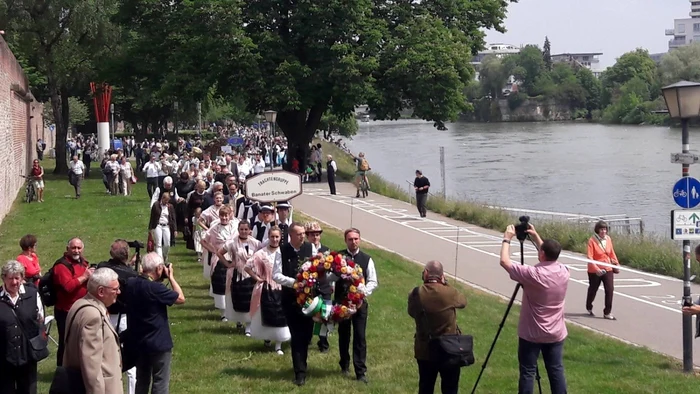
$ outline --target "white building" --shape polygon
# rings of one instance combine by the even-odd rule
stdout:
[[[553,63],[574,63],[589,69],[598,79],[604,70],[600,65],[600,61],[599,57],[603,53],[562,53],[560,54],[555,54],[551,56]]]
[[[694,42],[700,42],[700,1],[696,0],[689,0],[691,4],[691,11],[689,14],[690,18],[680,19],[674,19],[674,29],[665,29],[665,35],[674,37],[669,42],[669,50],[688,45]]]

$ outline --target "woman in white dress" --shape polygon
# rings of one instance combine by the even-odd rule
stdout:
[[[225,311],[226,307],[226,288],[227,268],[226,264],[218,264],[219,260],[217,253],[227,242],[233,239],[237,236],[236,225],[238,223],[231,220],[233,216],[230,206],[222,206],[218,213],[219,219],[212,222],[210,227],[201,243],[204,248],[209,251],[212,256],[211,261],[211,278],[210,295],[214,296],[215,307],[221,311],[221,320],[226,321]]]
[[[231,289],[233,282],[242,281],[250,277],[245,270],[246,263],[260,247],[260,242],[250,236],[250,224],[244,220],[238,223],[238,229],[237,236],[225,244],[217,253],[220,259],[227,254],[231,258],[221,261],[228,269],[227,271],[225,292],[226,296],[225,315],[228,321],[235,322],[239,325],[245,325],[245,335],[250,337],[250,298],[238,300],[234,300]],[[235,269],[238,273],[237,277],[232,277]]]
[[[201,213],[200,218],[197,223],[199,224],[205,233],[205,238],[208,231],[213,222],[219,218],[219,209],[223,206],[224,196],[222,192],[216,192],[214,195],[214,204],[206,209]],[[203,273],[203,277],[208,280],[210,279],[212,267],[211,260],[213,256],[209,253],[208,249],[204,248],[202,257]]]
[[[122,157],[120,165],[121,185],[122,190],[125,196],[130,196],[132,192],[132,182],[133,172],[131,164],[126,157]]]
[[[252,258],[248,260],[245,270],[257,282],[253,291],[250,310],[251,318],[251,334],[254,338],[264,340],[267,346],[273,340],[275,343],[275,351],[280,355],[284,354],[281,348],[282,343],[291,340],[291,335],[289,329],[286,325],[281,327],[274,327],[263,325],[261,306],[261,297],[263,292],[263,288],[267,285],[269,291],[277,292],[281,291],[281,286],[272,280],[272,272],[275,261],[281,262],[281,254],[279,246],[281,238],[281,231],[279,227],[273,226],[269,231],[268,245],[255,253]]]

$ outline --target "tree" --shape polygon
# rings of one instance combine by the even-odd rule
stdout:
[[[479,70],[479,78],[481,85],[483,95],[490,95],[492,99],[497,99],[502,97],[502,90],[510,76],[510,72],[507,67],[501,59],[493,55],[487,55],[482,61]]]
[[[580,67],[576,73],[576,77],[580,85],[586,93],[585,104],[584,106],[588,113],[587,117],[590,119],[592,116],[592,111],[596,110],[600,108],[602,87],[600,80],[594,76],[594,74],[588,69],[584,67]]]
[[[654,61],[649,55],[648,51],[640,48],[622,55],[613,66],[607,69],[603,74],[602,80],[603,92],[602,102],[603,106],[609,105],[620,93],[620,87],[634,78],[637,77],[650,87],[650,98],[655,99],[660,93],[660,82],[658,78],[657,67]]]
[[[357,120],[353,117],[349,117],[341,119],[329,112],[328,112],[323,115],[319,124],[319,129],[323,131],[325,139],[328,139],[333,132],[344,137],[351,137],[355,135],[359,128]]]
[[[90,115],[88,107],[83,101],[75,97],[70,97],[68,98],[70,110],[69,115],[69,126],[75,127],[76,126],[82,125],[90,119]],[[53,105],[49,102],[44,103],[43,114],[45,125],[55,124],[53,113]]]
[[[53,0],[49,2],[41,0],[4,0],[5,12],[3,21],[8,27],[7,38],[13,49],[26,65],[31,67],[35,82],[44,85],[34,86],[36,92],[43,92],[40,100],[50,99],[56,126],[56,167],[53,173],[66,173],[68,169],[66,157],[66,143],[70,117],[70,96],[87,91],[90,76],[94,75],[93,61],[110,50],[106,44],[112,40],[113,31],[110,20],[114,12],[116,4],[113,0]]]
[[[546,35],[545,40],[543,47],[543,59],[544,65],[546,70],[551,71],[552,71],[551,45],[551,44],[547,36]]]
[[[690,45],[678,48],[672,51],[662,58],[659,68],[663,85],[671,84],[681,80],[696,81],[700,81],[700,43],[695,42]]]
[[[483,47],[484,29],[503,31],[502,25],[508,1],[498,0],[400,2],[383,0],[328,0],[323,2],[278,0],[261,0],[241,3],[242,20],[238,26],[244,26],[245,36],[252,44],[236,57],[226,57],[220,80],[222,89],[233,95],[244,94],[252,113],[267,109],[276,109],[279,128],[288,138],[290,156],[305,162],[309,143],[316,132],[324,113],[330,112],[342,120],[351,116],[356,105],[366,103],[378,119],[398,119],[403,108],[413,108],[413,116],[432,121],[440,129],[445,129],[444,123],[457,117],[459,113],[468,107],[463,94],[464,87],[473,77],[473,70],[469,64],[473,54]]]
[[[507,68],[512,69],[513,76],[519,81],[522,82],[522,87],[529,95],[534,96],[533,88],[538,79],[545,71],[545,64],[543,58],[543,54],[537,46],[531,45],[527,45],[521,50],[519,54],[511,56],[506,60],[513,64]]]

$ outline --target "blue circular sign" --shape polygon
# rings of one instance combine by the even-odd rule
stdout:
[[[696,207],[700,202],[700,181],[691,177],[685,177],[677,181],[673,188],[672,195],[676,204],[682,208],[688,209]]]

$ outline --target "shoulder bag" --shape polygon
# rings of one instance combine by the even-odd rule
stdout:
[[[433,336],[430,327],[426,312],[420,300],[419,292],[419,288],[414,288],[414,294],[421,307],[423,319],[428,335],[429,340],[428,344],[431,360],[436,363],[441,367],[463,367],[472,365],[475,361],[473,350],[473,337],[470,335],[462,335],[461,331],[457,325],[457,334],[449,334],[437,336]]]
[[[16,313],[13,306],[9,303],[7,303],[15,318],[22,333],[28,340],[29,346],[28,353],[30,360],[37,362],[47,358],[49,356],[48,339],[43,322],[40,323],[39,330],[39,334],[33,337],[29,337],[25,328]],[[37,292],[37,297],[39,297]]]
[[[85,386],[80,368],[58,366],[55,371],[50,387],[49,394],[86,394]],[[93,307],[99,310],[98,308],[92,305],[84,305],[77,309],[67,327],[66,325],[65,338],[65,343],[68,343],[68,339],[70,334],[70,329],[79,311],[87,307]]]
[[[603,251],[603,252],[608,258],[608,263],[612,264],[612,259],[607,253],[606,249],[603,244],[601,239],[596,235],[594,235],[600,246]],[[612,270],[614,274],[619,274],[620,272],[621,271],[617,268],[612,267],[614,268]]]

